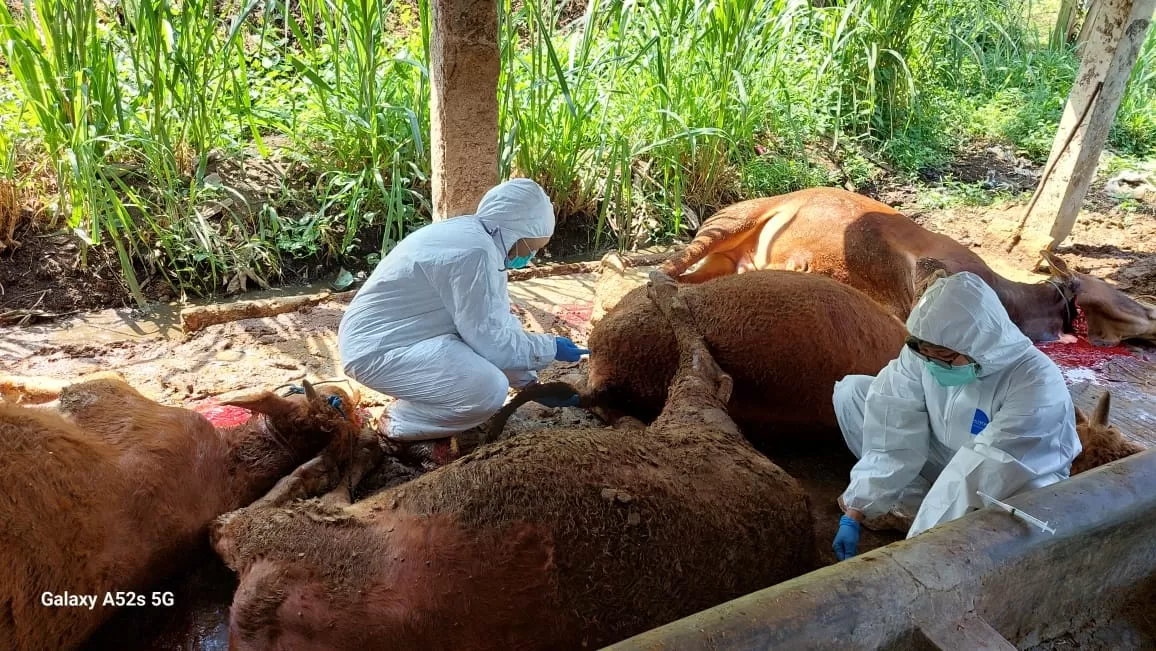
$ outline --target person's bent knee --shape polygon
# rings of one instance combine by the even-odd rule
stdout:
[[[503,372],[494,367],[492,373],[487,373],[484,377],[475,379],[475,390],[471,394],[463,407],[472,416],[471,420],[477,420],[483,422],[502,408],[507,398],[510,385],[510,381]]]

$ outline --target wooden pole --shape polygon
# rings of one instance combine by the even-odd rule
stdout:
[[[483,194],[498,182],[498,114],[497,93],[500,63],[500,55],[497,42],[497,0],[435,0],[432,5],[431,71],[431,122],[432,194],[434,219],[438,220],[474,212]]]
[[[1102,150],[1129,78],[1145,39],[1156,4],[1156,0],[1100,0],[1094,24],[1084,28],[1089,34],[1084,43],[1081,64],[1062,117],[1047,165],[1048,174],[1042,178],[1032,205],[1034,213],[1025,228],[1042,233],[1049,225],[1050,248],[1057,246],[1070,235],[1088,188],[1094,177]]]

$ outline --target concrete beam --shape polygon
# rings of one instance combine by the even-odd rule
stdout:
[[[1150,450],[1050,486],[1008,499],[1009,503],[1050,523],[1057,532],[1052,536],[1004,513],[988,507],[925,533],[715,607],[608,647],[615,651],[674,649],[926,649],[952,643],[947,634],[930,623],[962,621],[968,617],[983,618],[991,632],[971,620],[973,635],[996,648],[1002,648],[1001,637],[1021,648],[1071,632],[1125,602],[1156,570],[1156,546],[1151,543],[1156,521],[1156,450]]]
[[[957,649],[967,649],[973,651],[1015,651],[1016,647],[1009,642],[984,620],[972,611],[960,618],[952,620],[943,620],[921,624],[918,630],[928,645],[943,651],[953,651]]]
[[[1088,17],[1096,22],[1084,30],[1091,30],[1081,46],[1082,56],[1080,68],[1067,102],[1041,182],[1029,207],[1031,214],[1025,215],[1026,231],[1039,233],[1048,232],[1052,248],[1068,237],[1095,173],[1103,147],[1128,81],[1146,36],[1156,4],[1156,0],[1100,0]]]
[[[435,220],[473,213],[484,193],[498,182],[498,147],[499,143],[497,91],[500,65],[496,0],[436,0],[432,3],[431,76],[431,119],[432,199]]]

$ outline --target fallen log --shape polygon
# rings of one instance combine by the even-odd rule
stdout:
[[[602,260],[559,264],[508,271],[508,281],[513,282],[539,278],[573,274],[591,273],[600,272],[605,256]],[[626,267],[641,267],[658,265],[679,249],[673,248],[664,252],[627,256],[616,255]]]
[[[183,309],[180,313],[182,330],[187,334],[198,331],[208,326],[245,319],[269,317],[298,310],[332,300],[337,301],[346,301],[352,298],[354,291],[335,293],[326,291],[319,294],[241,301],[229,303],[195,306]]]
[[[295,311],[327,301],[347,301],[353,299],[356,289],[338,293],[324,292],[317,294],[233,302],[229,303],[195,306],[183,309],[180,313],[182,331],[187,334],[198,331],[208,326],[245,319],[269,317]],[[569,263],[509,271],[508,280],[514,282],[530,279],[572,274],[593,273],[601,269],[603,260]],[[665,252],[628,256],[614,256],[619,263],[627,267],[640,267],[658,265],[673,253],[674,249]]]

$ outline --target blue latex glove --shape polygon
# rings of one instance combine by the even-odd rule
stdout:
[[[860,524],[849,516],[843,514],[839,521],[839,528],[835,538],[833,546],[837,559],[841,561],[856,555],[860,533]]]
[[[557,348],[554,360],[566,362],[576,362],[580,360],[582,355],[590,354],[590,350],[578,347],[573,341],[566,337],[556,336],[556,342]]]

